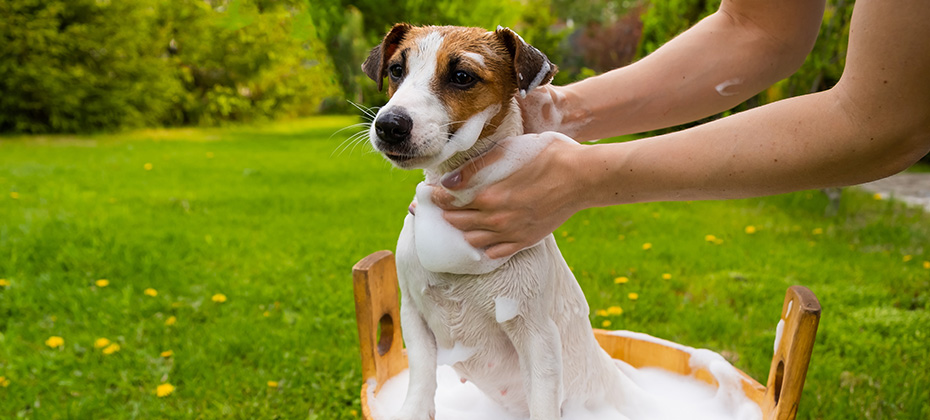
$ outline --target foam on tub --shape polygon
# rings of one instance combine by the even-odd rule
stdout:
[[[617,330],[611,334],[634,338],[678,349],[691,354],[691,367],[706,369],[720,385],[716,388],[698,379],[669,372],[660,368],[636,368],[617,360],[617,365],[639,389],[623,391],[639,394],[639,398],[632,399],[620,410],[605,406],[585,407],[568,404],[563,408],[563,420],[758,420],[762,418],[761,409],[742,392],[742,375],[719,354],[706,350],[696,349],[643,334]],[[475,419],[498,420],[529,420],[507,411],[484,394],[470,382],[462,382],[453,367],[442,365],[437,368],[436,420],[458,420]],[[405,397],[409,378],[405,370],[385,383],[377,395],[373,394],[374,384],[368,384],[368,402],[374,420],[386,420],[399,410]]]

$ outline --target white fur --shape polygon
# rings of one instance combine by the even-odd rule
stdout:
[[[445,141],[447,134],[435,131],[449,121],[430,91],[428,78],[435,75],[436,52],[442,47],[441,38],[431,33],[418,42],[419,51],[408,56],[408,76],[382,111],[398,104],[405,107],[414,121],[413,140],[421,150],[435,153],[417,166],[424,169],[427,182],[418,188],[416,215],[407,215],[397,244],[396,259],[402,297],[401,312],[402,328],[407,350],[410,375],[408,393],[396,420],[429,420],[435,415],[436,363],[450,363],[457,372],[506,409],[534,420],[559,420],[563,405],[599,406],[606,405],[620,406],[632,395],[621,390],[636,388],[595,341],[588,318],[589,310],[583,294],[561,254],[552,235],[508,259],[494,260],[491,270],[475,269],[487,257],[469,246],[457,251],[423,237],[436,235],[435,226],[443,222],[441,211],[430,203],[430,190],[442,179],[443,147],[459,149],[478,140],[465,135],[455,141]],[[501,179],[535,157],[546,144],[511,142],[505,145],[505,157],[477,174],[471,181],[479,184],[456,194],[459,202],[469,202],[482,187]],[[522,134],[522,121],[514,99],[503,121],[492,136],[495,141]],[[442,260],[447,257],[466,268],[462,275],[424,265],[425,260]],[[490,118],[480,115],[473,120],[485,122]],[[433,225],[431,229],[422,228],[424,223]],[[439,249],[439,256],[428,254]]]

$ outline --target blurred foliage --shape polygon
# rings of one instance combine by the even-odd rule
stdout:
[[[628,52],[636,43],[636,56],[643,57],[718,8],[720,0],[477,0],[434,3],[423,0],[405,0],[388,5],[374,0],[136,0],[131,2],[107,0],[3,0],[0,9],[0,132],[82,132],[144,126],[183,125],[215,125],[228,121],[245,122],[311,114],[318,111],[353,112],[350,102],[376,107],[387,99],[360,70],[360,65],[393,24],[401,21],[415,24],[476,26],[492,29],[499,25],[513,28],[562,68],[554,83],[567,84],[616,65],[621,49]],[[829,0],[819,40],[804,66],[794,75],[741,105],[739,109],[833,86],[842,73],[852,0]]]
[[[133,126],[160,123],[170,112],[171,102],[183,89],[180,81],[173,77],[170,63],[158,55],[168,44],[168,34],[157,25],[157,0],[101,4],[94,0],[47,1],[31,0],[4,0],[0,7],[0,66],[0,131],[36,132],[59,131],[81,131],[98,127]]]
[[[130,2],[103,0],[3,0],[0,9],[0,87],[0,132],[80,132],[143,126],[193,124],[214,124],[224,121],[250,121],[312,113],[325,96],[342,96],[331,64],[309,14],[312,7],[305,1],[237,0],[138,0]]]

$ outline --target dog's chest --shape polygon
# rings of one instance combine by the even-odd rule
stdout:
[[[503,293],[503,288],[498,277],[477,275],[461,275],[442,273],[429,273],[426,277],[426,282],[420,290],[411,292],[418,304],[421,313],[433,331],[440,348],[471,347],[484,347],[489,345],[489,341],[505,339],[495,318],[496,311],[495,298]]]

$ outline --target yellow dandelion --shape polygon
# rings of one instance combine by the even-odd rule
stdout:
[[[622,277],[617,277],[614,279],[614,283],[617,284],[623,284],[629,282],[629,278],[624,276],[620,276]]]
[[[177,318],[174,316],[169,316],[165,321],[165,325],[167,326],[171,326],[175,324],[177,322]]]
[[[913,256],[911,255],[904,255],[902,259],[903,262],[908,262],[912,260],[913,258]]]
[[[264,311],[263,314],[264,317],[269,317],[271,315],[269,311]]]
[[[10,192],[10,197],[13,199],[18,199],[20,198],[20,194],[17,192]]]
[[[160,353],[160,356],[164,358],[169,358],[173,356],[173,351],[171,350],[167,350]]]
[[[214,153],[212,152],[206,152],[205,156],[207,157],[205,158],[212,159],[214,157]]]
[[[642,245],[642,249],[645,250],[650,250],[652,248],[652,244],[647,242]]]
[[[604,317],[608,316],[608,312],[606,310],[602,309],[599,309],[595,311],[595,314],[600,317]]]
[[[823,234],[823,229],[821,228],[816,228],[812,230],[812,234],[815,235],[819,235]]]
[[[143,166],[146,171],[149,171],[153,169],[153,165],[150,163],[145,163],[144,166]]]
[[[924,261],[923,264],[923,268],[926,269],[930,269],[930,261]]]
[[[223,294],[219,293],[214,295],[213,295],[211,299],[212,301],[217,303],[221,303],[225,302],[228,298]]]
[[[876,193],[872,196],[874,200],[883,200],[884,198],[884,196],[880,193]]]
[[[612,323],[610,320],[605,320],[600,324],[605,328],[610,327]]]
[[[94,345],[95,348],[102,348],[106,347],[111,344],[110,340],[106,338],[99,338],[95,340]]]
[[[120,351],[120,345],[116,343],[113,343],[108,346],[102,350],[103,354],[108,355],[110,355],[119,351]]]
[[[9,280],[5,279],[0,279],[0,287],[9,287],[11,284]]]
[[[705,235],[704,240],[708,242],[713,242],[717,239],[715,235],[709,234],[707,235]]]
[[[607,309],[607,314],[612,315],[619,315],[623,313],[623,309],[619,306],[612,306]]]
[[[673,276],[669,273],[666,273],[662,274],[662,279],[666,280],[670,280],[672,277]]]
[[[561,234],[562,237],[568,237],[569,233],[566,231],[562,231]]]
[[[267,384],[268,387],[273,388],[277,388],[279,385],[280,384],[276,381],[268,381]]]
[[[64,343],[64,339],[62,337],[56,336],[50,336],[45,342],[45,343],[48,347],[53,348],[63,347]]]
[[[148,296],[154,297],[157,296],[158,293],[156,289],[152,288],[148,288],[144,290],[144,294]]]
[[[165,397],[173,393],[175,389],[175,387],[169,383],[165,383],[160,385],[156,389],[156,395],[159,397]]]
[[[636,293],[632,293],[632,292],[628,294],[628,298],[631,300],[637,300],[638,298],[638,294]]]
[[[111,283],[106,279],[100,279],[95,281],[96,286],[101,288],[106,287]]]
[[[0,387],[6,388],[7,387],[11,384],[10,380],[3,376],[0,376]]]
[[[751,225],[747,226],[746,226],[744,230],[746,234],[753,234],[757,232],[757,228],[755,226]]]

